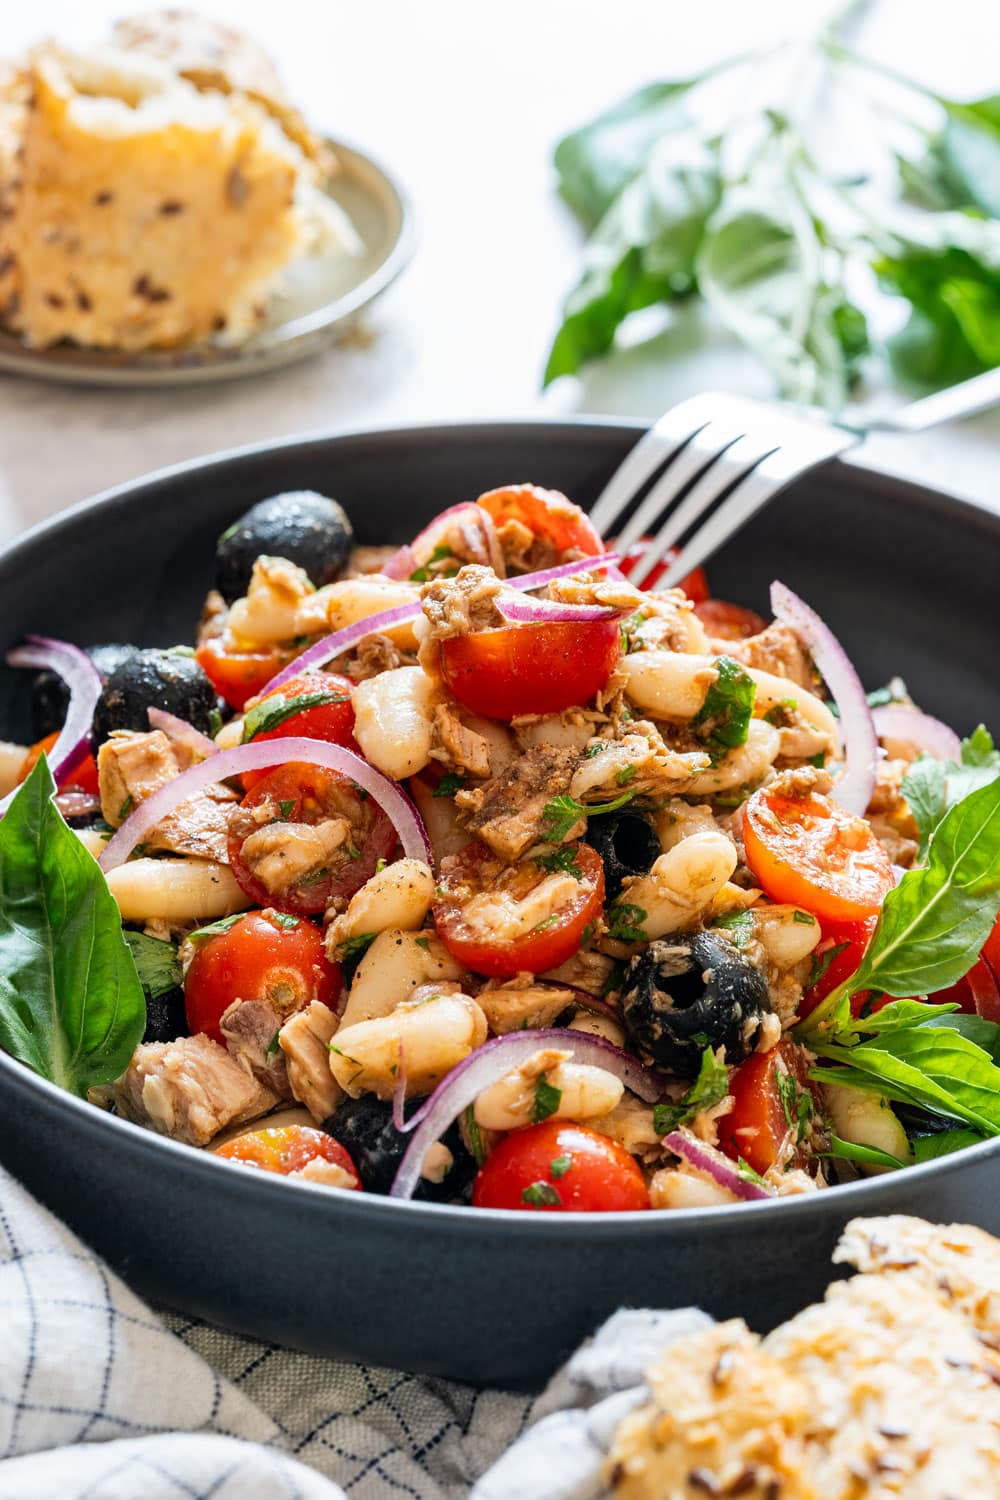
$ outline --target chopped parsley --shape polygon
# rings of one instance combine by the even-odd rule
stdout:
[[[153,938],[141,932],[124,930],[122,935],[131,952],[142,988],[147,999],[154,999],[169,992],[184,983],[175,943]]]
[[[291,914],[287,913],[270,910],[268,913],[268,920],[282,929],[288,931],[295,930],[299,927],[301,919]]]
[[[572,1164],[571,1158],[567,1155],[562,1155],[550,1161],[550,1176],[555,1179],[560,1179],[568,1173],[571,1168]]]
[[[242,920],[245,913],[237,913],[218,920],[212,923],[197,929],[188,934],[188,941],[197,944],[209,940],[230,930],[234,925]]]
[[[432,577],[431,570],[436,564],[454,556],[451,548],[442,543],[436,546],[425,564],[417,568],[409,577],[410,582],[425,583]]]
[[[814,1113],[814,1103],[810,1090],[800,1087],[796,1080],[775,1065],[772,1070],[775,1084],[788,1127],[795,1130],[796,1143],[802,1142],[806,1134]]]
[[[591,921],[586,924],[581,934],[580,941],[581,947],[589,942],[593,937],[597,929],[597,922]]]
[[[532,1207],[554,1207],[561,1206],[562,1200],[558,1190],[550,1183],[543,1181],[536,1181],[523,1189],[521,1195],[522,1204]]]
[[[736,949],[742,949],[753,936],[754,926],[753,918],[750,912],[746,910],[738,910],[725,913],[715,918],[712,924],[713,928],[722,929],[727,932],[730,940]]]
[[[213,708],[209,714],[209,735],[214,739],[222,729],[223,725],[222,715],[218,708]]]
[[[676,1102],[656,1105],[653,1112],[653,1122],[656,1133],[662,1137],[691,1120],[695,1115],[721,1102],[729,1092],[729,1071],[724,1061],[709,1047],[702,1054],[698,1076],[683,1096]]]
[[[647,914],[645,910],[629,903],[617,902],[608,911],[609,937],[625,943],[643,942],[648,939],[641,924],[645,921]]]
[[[276,1057],[280,1049],[279,1042],[280,1030],[275,1032],[265,1052],[265,1060],[269,1061]]]
[[[456,792],[463,788],[465,784],[465,778],[460,774],[453,772],[445,772],[431,795],[435,798],[441,798],[454,796]]]
[[[546,1075],[543,1071],[536,1084],[535,1093],[531,1116],[533,1124],[539,1124],[554,1114],[559,1107],[562,1097],[562,1091],[548,1082]]]
[[[119,822],[124,822],[133,808],[133,796],[130,794],[127,795],[118,811],[118,816]]]
[[[619,770],[615,773],[615,781],[617,785],[622,786],[626,785],[636,778],[637,774],[637,768],[634,764],[629,764]]]
[[[793,913],[793,921],[802,925],[815,925],[816,919],[813,915],[802,910],[796,909]]]
[[[359,964],[375,939],[376,933],[363,933],[346,940],[341,946],[341,955],[340,963],[345,982],[350,983]]]
[[[429,937],[426,936],[416,937],[415,941],[416,945],[425,951],[429,951]]]
[[[278,804],[282,820],[288,820],[291,816],[295,808],[295,802],[292,798],[287,800],[280,800]]]
[[[550,842],[562,843],[572,828],[582,819],[616,811],[632,800],[634,793],[626,792],[619,797],[603,804],[582,804],[567,794],[555,797],[544,807],[541,837]]]
[[[530,930],[533,932],[543,932],[551,929],[558,925],[560,921],[560,917],[558,913],[554,913],[549,916],[538,923]]]
[[[577,848],[573,846],[563,846],[549,853],[536,856],[535,863],[549,873],[565,873],[570,874],[578,880],[582,879],[582,872],[577,862]]]
[[[308,888],[319,884],[328,877],[329,871],[327,867],[323,867],[300,878],[297,882],[300,888]]]
[[[463,1116],[464,1133],[467,1140],[470,1151],[479,1167],[484,1165],[486,1158],[486,1154],[479,1125],[475,1119],[474,1106],[470,1104],[466,1109]]]
[[[732,658],[722,655],[716,662],[718,677],[709,689],[701,709],[692,721],[692,728],[713,754],[719,755],[745,744],[756,692],[756,684],[744,667]]]
[[[737,1164],[737,1173],[740,1178],[747,1181],[763,1187],[767,1186],[763,1178],[742,1157],[738,1157]]]
[[[582,756],[583,759],[591,759],[604,752],[609,748],[608,742],[599,740],[590,743],[584,750]]]

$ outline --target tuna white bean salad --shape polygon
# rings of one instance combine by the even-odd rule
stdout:
[[[41,1076],[134,1123],[247,1168],[330,1189],[530,1212],[671,1210],[798,1195],[933,1159],[1000,1133],[1000,755],[983,725],[965,739],[918,708],[899,679],[869,694],[828,624],[783,581],[772,584],[769,617],[713,597],[702,569],[668,589],[658,566],[641,589],[629,580],[644,543],[621,556],[563,494],[519,483],[447,508],[403,548],[358,546],[342,506],[311,491],[258,502],[218,539],[215,582],[190,643],[154,648],[29,637],[6,657],[32,681],[37,744],[0,746],[0,1047]]]

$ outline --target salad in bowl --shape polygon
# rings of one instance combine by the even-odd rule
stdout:
[[[622,557],[564,495],[521,483],[448,508],[404,548],[357,547],[343,508],[315,492],[278,495],[253,507],[219,538],[215,580],[191,644],[153,649],[30,638],[7,654],[12,667],[33,671],[38,743],[0,752],[0,1047],[41,1075],[138,1124],[245,1168],[276,1172],[313,1187],[535,1212],[667,1210],[817,1192],[862,1173],[895,1171],[1000,1133],[1000,756],[983,726],[965,740],[918,709],[899,680],[870,695],[828,625],[782,581],[771,587],[771,620],[713,596],[701,569],[672,590],[628,580],[641,546]]]

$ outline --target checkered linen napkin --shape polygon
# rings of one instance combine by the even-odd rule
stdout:
[[[701,1313],[619,1312],[575,1355],[538,1399],[306,1356],[240,1337],[172,1314],[159,1317],[8,1175],[0,1171],[0,1500],[261,1500],[388,1500],[597,1500],[604,1493],[598,1470],[611,1433],[625,1411],[642,1399],[642,1371],[669,1340],[708,1323]]]

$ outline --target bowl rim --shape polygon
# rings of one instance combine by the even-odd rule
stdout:
[[[461,436],[468,440],[544,430],[567,441],[585,440],[595,431],[640,436],[650,425],[644,420],[585,414],[552,419],[541,416],[444,421],[428,418],[375,426],[333,427],[221,450],[163,467],[107,488],[47,518],[0,547],[0,566],[5,566],[77,519],[127,504],[143,493],[197,473],[207,474],[259,456],[321,448],[340,441],[365,444],[438,443]],[[148,1157],[151,1165],[173,1158],[180,1169],[222,1189],[224,1183],[265,1205],[273,1194],[311,1194],[318,1212],[395,1222],[402,1203],[385,1196],[342,1189],[317,1193],[315,1184],[285,1179],[278,1174],[247,1171],[241,1164],[218,1158],[210,1150],[187,1145],[111,1114],[33,1073],[31,1069],[0,1050],[0,1078],[8,1080],[15,1094],[44,1100],[47,1109],[81,1125],[82,1132]],[[824,1216],[844,1202],[844,1218],[862,1213],[896,1176],[892,1173],[816,1191],[772,1199],[665,1211],[564,1212],[531,1214],[508,1209],[479,1209],[414,1200],[405,1205],[416,1227],[425,1215],[439,1228],[449,1225],[459,1233],[475,1233],[488,1225],[548,1238],[563,1232],[555,1227],[564,1222],[577,1231],[584,1227],[597,1236],[632,1234],[682,1233],[695,1225],[736,1227],[745,1213],[782,1215],[782,1222]],[[1000,514],[979,502],[868,467],[854,459],[849,465],[833,460],[851,479],[933,511],[959,511],[965,524],[1000,539]],[[1000,1135],[948,1155],[904,1168],[906,1181],[919,1182],[1000,1155]],[[290,1202],[279,1195],[274,1204]]]

